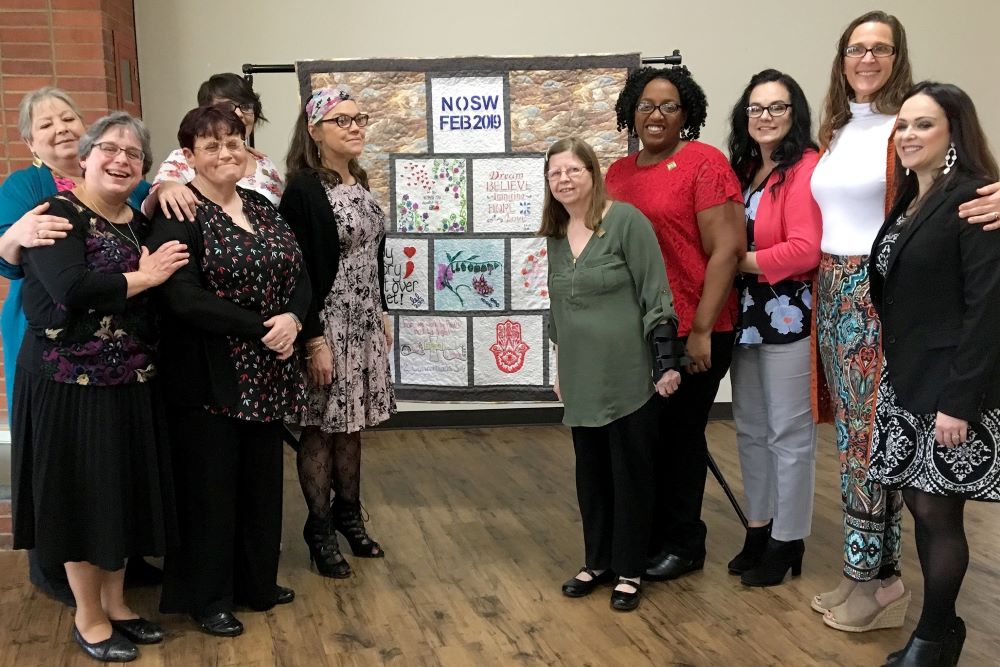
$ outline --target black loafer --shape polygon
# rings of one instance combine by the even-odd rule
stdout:
[[[293,589],[278,585],[275,600],[275,604],[282,605],[291,603],[295,598],[295,593]]]
[[[639,605],[641,597],[641,583],[637,584],[635,582],[627,580],[623,578],[619,578],[616,586],[620,584],[626,584],[636,586],[636,591],[631,593],[617,590],[613,590],[611,596],[610,605],[614,610],[627,612],[636,609]]]
[[[244,631],[244,625],[230,612],[219,612],[205,616],[192,615],[192,618],[202,631],[211,635],[223,637],[233,637],[241,635]]]
[[[703,569],[704,565],[704,557],[697,559],[687,559],[671,554],[667,554],[650,560],[643,578],[654,581],[663,581],[675,579],[691,572]]]
[[[139,653],[138,649],[134,643],[114,630],[109,638],[100,642],[90,643],[84,639],[74,624],[72,634],[73,640],[93,659],[104,662],[128,662],[136,659]]]
[[[587,596],[600,585],[608,583],[614,580],[614,573],[609,569],[596,576],[590,568],[584,567],[578,572],[587,572],[592,578],[588,581],[584,581],[574,577],[566,581],[562,586],[562,592],[565,596],[575,598]]]
[[[151,622],[146,619],[140,617],[135,619],[119,620],[110,620],[112,627],[134,643],[139,644],[153,644],[161,642],[165,635],[164,630],[158,625]]]

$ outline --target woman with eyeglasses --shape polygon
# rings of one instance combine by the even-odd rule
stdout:
[[[128,661],[139,655],[136,645],[162,641],[163,629],[137,615],[123,599],[125,560],[134,555],[163,556],[173,535],[173,507],[166,420],[159,389],[157,351],[158,332],[148,293],[188,262],[187,248],[176,241],[148,251],[149,221],[127,203],[150,164],[149,133],[140,121],[119,111],[97,121],[79,139],[79,157],[83,173],[74,187],[44,200],[49,214],[67,220],[71,227],[57,243],[24,248],[20,259],[24,275],[22,295],[28,329],[19,353],[14,386],[13,435],[13,516],[14,548],[31,548],[44,568],[64,567],[76,606],[71,637],[89,656],[102,661]]]
[[[171,152],[160,166],[154,179],[154,187],[144,209],[150,216],[157,203],[163,209],[166,216],[194,220],[196,202],[190,190],[182,186],[195,178],[194,168],[184,156],[182,149],[178,148]],[[197,95],[198,106],[209,106],[218,104],[229,105],[241,120],[244,126],[243,139],[248,142],[258,123],[266,121],[259,96],[245,79],[234,73],[222,73],[213,75],[200,86]],[[246,150],[251,159],[247,160],[239,186],[259,193],[277,207],[284,188],[280,173],[271,158],[247,145]]]
[[[303,535],[318,572],[325,577],[346,578],[352,572],[338,545],[337,530],[347,539],[354,557],[381,558],[386,552],[367,532],[360,503],[361,431],[386,421],[397,410],[389,367],[392,330],[383,288],[383,261],[385,238],[385,215],[368,188],[368,176],[357,160],[363,151],[368,118],[344,87],[315,89],[298,117],[287,159],[289,184],[279,208],[296,234],[313,287],[312,300],[303,322],[308,397],[297,421],[303,427],[297,461],[299,480],[308,509]]]
[[[177,140],[196,177],[186,185],[196,200],[197,218],[191,224],[168,220],[162,211],[153,221],[152,246],[180,240],[191,249],[192,261],[157,290],[162,318],[162,359],[166,399],[172,417],[170,426],[179,521],[180,546],[166,556],[161,611],[189,614],[201,630],[215,636],[237,636],[245,627],[232,613],[237,605],[260,611],[293,601],[294,591],[277,584],[282,518],[282,440],[284,420],[298,411],[304,392],[295,343],[310,300],[309,282],[295,237],[274,206],[262,194],[239,186],[250,156],[245,148],[242,121],[228,105],[193,108],[182,120]]]
[[[678,333],[685,342],[691,362],[682,372],[681,388],[662,406],[661,433],[666,442],[653,453],[658,486],[652,526],[651,561],[645,575],[650,580],[674,579],[704,566],[706,530],[701,514],[707,470],[706,423],[720,383],[730,366],[736,321],[736,296],[733,287],[738,260],[745,252],[746,240],[740,184],[722,152],[697,140],[707,117],[707,99],[687,67],[643,68],[630,74],[616,104],[618,127],[641,139],[642,150],[617,161],[609,169],[605,180],[610,197],[636,206],[652,223],[665,262],[679,322]]]
[[[731,372],[733,410],[749,524],[742,551],[728,563],[729,573],[740,574],[743,585],[768,586],[780,584],[790,568],[793,575],[800,574],[805,538],[810,535],[815,475],[815,431],[810,404],[812,286],[820,255],[821,217],[810,190],[810,179],[819,155],[812,139],[810,110],[801,87],[789,75],[769,68],[753,76],[731,112],[730,162],[743,187],[746,217],[747,254],[739,263],[738,287],[740,304]]]
[[[658,446],[658,397],[674,395],[680,382],[683,346],[676,338],[676,317],[665,269],[648,220],[631,205],[612,201],[606,196],[597,156],[588,144],[574,137],[553,143],[545,159],[546,184],[540,235],[546,237],[549,291],[551,298],[549,337],[557,347],[558,373],[553,389],[565,407],[563,422],[571,427],[576,459],[576,482],[585,542],[585,566],[561,587],[567,597],[586,597],[602,584],[615,582],[610,603],[616,611],[631,611],[639,606],[655,485],[652,454]],[[613,343],[615,354],[593,354]]]
[[[20,103],[18,125],[21,136],[35,158],[33,164],[8,175],[0,187],[0,275],[11,280],[0,318],[9,416],[13,416],[12,403],[16,363],[22,340],[28,327],[22,303],[23,271],[21,267],[21,252],[26,248],[49,246],[66,237],[72,226],[66,218],[53,214],[45,200],[58,193],[70,191],[83,181],[83,169],[78,155],[79,139],[87,129],[75,101],[65,92],[57,88],[43,87],[24,95]],[[62,567],[41,569],[33,551],[28,552],[30,582],[43,592],[66,604],[73,604],[73,597]],[[139,557],[128,561],[128,583],[144,583],[155,581],[158,573]],[[149,183],[140,180],[129,199],[131,207],[139,208],[149,189]]]

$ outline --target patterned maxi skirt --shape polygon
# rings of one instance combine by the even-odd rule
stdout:
[[[884,488],[869,476],[869,455],[875,415],[875,403],[881,357],[879,319],[870,298],[867,256],[840,256],[824,254],[821,259],[817,283],[817,329],[818,345],[834,406],[834,417],[841,472],[841,489],[844,512],[844,575],[854,580],[866,581],[895,570],[899,559],[902,510],[902,494]]]

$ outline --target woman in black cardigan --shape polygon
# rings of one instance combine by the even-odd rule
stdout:
[[[925,584],[924,603],[919,622],[905,649],[889,655],[888,666],[956,665],[966,635],[963,621],[957,617],[955,605],[969,557],[963,522],[965,500],[1000,501],[1000,472],[996,465],[1000,435],[1000,346],[1000,236],[981,232],[958,217],[958,205],[974,197],[976,188],[998,180],[998,170],[968,95],[953,85],[923,82],[910,91],[899,112],[894,139],[899,162],[896,170],[898,199],[875,240],[869,260],[872,299],[882,323],[884,358],[880,379],[869,474],[887,488],[902,489],[904,500],[915,520],[916,543]]]
[[[298,411],[304,390],[294,344],[310,299],[309,281],[293,233],[263,195],[235,186],[242,176],[248,155],[243,142],[243,124],[230,107],[199,107],[186,115],[177,134],[184,154],[197,173],[189,187],[199,203],[193,224],[167,220],[159,210],[154,218],[151,246],[177,238],[189,247],[192,261],[159,289],[163,318],[161,353],[170,411],[181,548],[166,557],[161,611],[190,613],[203,632],[220,636],[241,635],[244,626],[232,614],[235,604],[261,610],[292,601],[294,592],[276,584],[282,516],[282,427],[284,419]]]
[[[298,422],[304,428],[297,460],[299,477],[309,514],[303,533],[313,561],[322,576],[344,578],[352,572],[338,545],[335,530],[345,536],[355,557],[383,557],[383,548],[367,534],[360,506],[361,431],[387,420],[396,410],[389,368],[391,326],[382,287],[385,234],[385,215],[369,190],[367,174],[356,161],[363,150],[368,117],[343,88],[316,89],[299,117],[287,158],[288,184],[279,208],[297,236],[313,286],[313,297],[303,325],[309,395]]]

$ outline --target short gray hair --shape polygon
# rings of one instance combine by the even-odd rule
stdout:
[[[32,126],[35,107],[44,100],[55,99],[62,101],[83,121],[83,116],[73,99],[64,90],[50,86],[45,86],[24,95],[19,106],[19,113],[18,126],[22,139],[27,142],[32,141]]]
[[[120,126],[129,129],[139,141],[144,155],[142,173],[147,173],[152,165],[152,153],[150,133],[142,121],[123,111],[116,111],[99,119],[89,127],[79,141],[79,155],[81,160],[87,159],[94,146],[107,131],[114,127]]]

